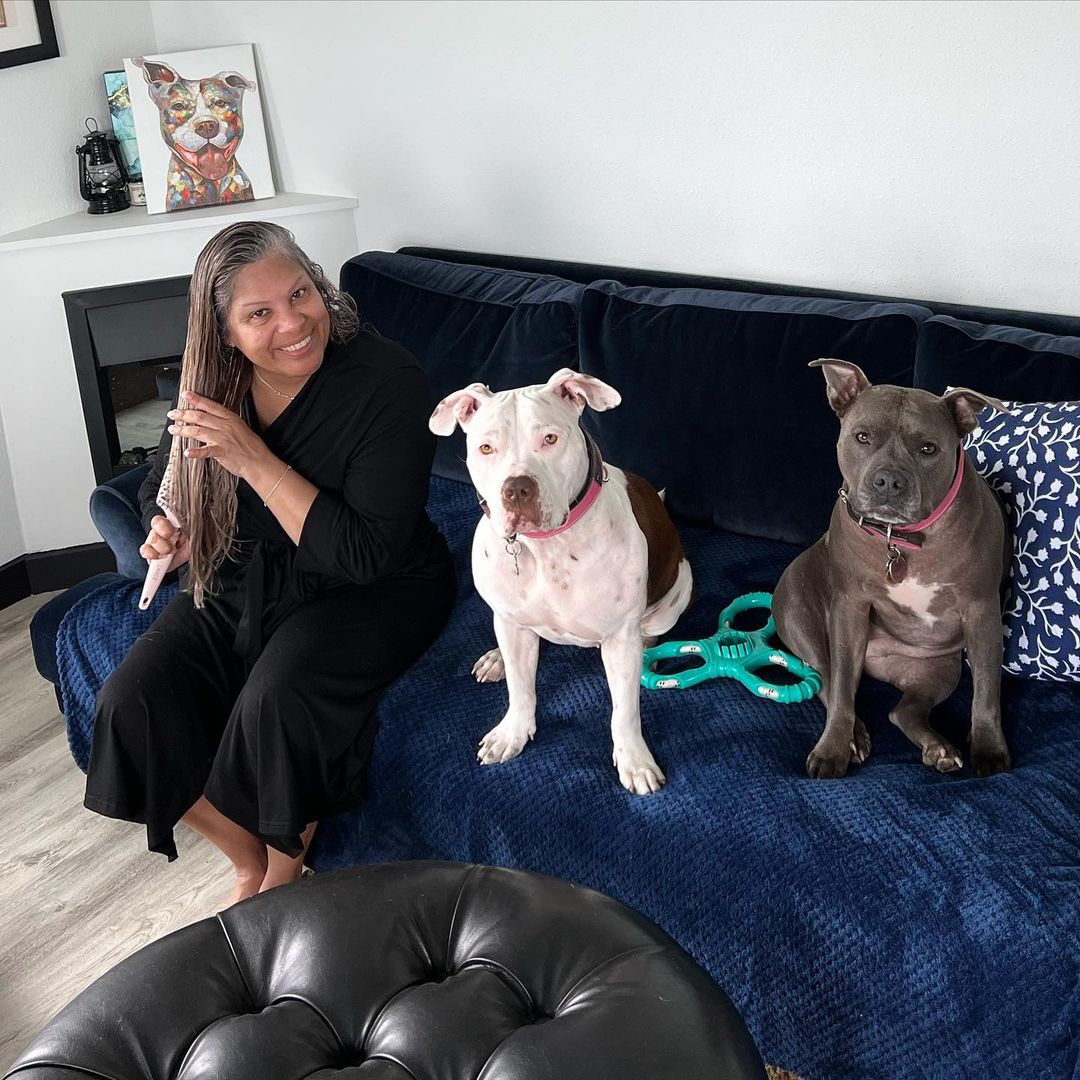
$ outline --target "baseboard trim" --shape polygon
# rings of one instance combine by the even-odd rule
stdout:
[[[0,567],[0,608],[4,608],[30,595],[67,588],[96,574],[116,570],[114,556],[105,543],[94,543],[61,549],[24,555]]]
[[[29,578],[26,568],[25,556],[21,556],[16,559],[12,560],[0,567],[0,610],[7,607],[30,595]]]

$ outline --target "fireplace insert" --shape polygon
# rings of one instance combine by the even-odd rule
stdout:
[[[178,382],[180,360],[186,339],[188,276],[67,292],[63,295],[86,428],[96,480],[100,484],[138,465],[155,453]]]

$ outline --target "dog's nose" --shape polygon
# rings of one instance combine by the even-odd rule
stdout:
[[[502,484],[501,493],[503,504],[508,509],[518,509],[527,504],[535,502],[538,496],[538,487],[536,482],[533,478],[526,476],[513,476],[506,479]]]
[[[215,136],[219,131],[220,125],[218,121],[213,119],[208,119],[197,122],[194,126],[194,130],[199,136],[209,140]]]
[[[871,483],[877,495],[884,500],[890,499],[905,493],[908,486],[906,477],[901,473],[888,469],[879,469],[873,476]]]

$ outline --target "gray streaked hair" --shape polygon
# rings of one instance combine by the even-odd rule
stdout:
[[[294,261],[309,276],[330,314],[330,341],[344,342],[355,334],[359,322],[354,301],[330,282],[322,268],[299,247],[291,231],[271,222],[247,221],[231,224],[211,238],[197,258],[189,290],[188,333],[182,362],[181,391],[189,390],[214,400],[236,414],[252,382],[251,362],[229,342],[228,314],[240,270],[276,253]],[[172,484],[172,503],[184,523],[190,546],[187,586],[200,608],[211,591],[215,574],[232,549],[236,529],[237,479],[214,459],[183,459]]]

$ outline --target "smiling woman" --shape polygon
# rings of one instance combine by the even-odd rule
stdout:
[[[379,692],[429,645],[449,614],[455,585],[448,551],[424,510],[434,445],[426,426],[430,400],[425,376],[405,349],[357,326],[355,308],[279,225],[239,222],[215,236],[198,258],[191,285],[188,335],[179,394],[152,471],[139,494],[148,535],[142,555],[184,565],[185,586],[106,682],[98,698],[85,806],[106,815],[146,823],[149,849],[176,857],[173,828],[180,819],[214,842],[235,865],[235,900],[297,877],[317,820],[355,804],[362,796]],[[169,501],[184,529],[171,525],[156,502],[169,456],[173,463]]]

